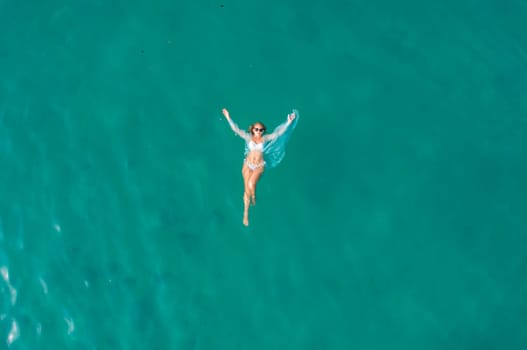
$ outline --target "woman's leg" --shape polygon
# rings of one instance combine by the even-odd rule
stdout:
[[[260,167],[256,169],[250,174],[250,175],[248,179],[247,184],[248,193],[252,202],[252,206],[256,204],[255,196],[256,198],[256,185],[259,179],[263,173],[264,171],[264,167]]]
[[[244,192],[243,199],[244,203],[243,224],[246,226],[250,225],[249,224],[248,218],[248,214],[250,203],[250,196],[248,188],[248,181],[251,175],[251,170],[248,166],[244,164],[242,168],[242,174],[244,182]]]

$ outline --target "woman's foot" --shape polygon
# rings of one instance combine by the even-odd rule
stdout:
[[[248,215],[244,215],[243,221],[243,225],[245,226],[249,226]]]
[[[253,206],[256,204],[255,195],[252,195],[251,197],[251,201]]]

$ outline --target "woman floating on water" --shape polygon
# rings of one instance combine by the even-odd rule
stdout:
[[[250,204],[254,205],[256,201],[256,185],[265,168],[272,168],[279,164],[285,155],[285,147],[299,119],[299,114],[297,110],[293,110],[287,117],[287,120],[274,129],[273,133],[265,135],[266,128],[262,122],[256,122],[249,126],[248,132],[240,129],[232,120],[227,109],[222,109],[223,114],[229,123],[232,130],[246,142],[245,147],[245,159],[242,168],[242,174],[244,181],[244,194],[243,198],[244,204],[243,224],[248,227],[249,223],[248,214]]]

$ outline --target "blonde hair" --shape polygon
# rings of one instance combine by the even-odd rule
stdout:
[[[248,131],[252,136],[253,132],[253,128],[256,126],[254,125],[260,124],[264,130],[264,133],[267,129],[266,126],[261,122],[256,122],[252,124],[251,124],[248,129]]]

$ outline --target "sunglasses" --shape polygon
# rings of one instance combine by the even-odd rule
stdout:
[[[253,128],[253,131],[258,132],[263,132],[266,130],[262,128]]]

